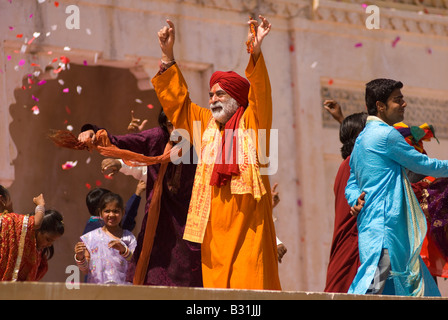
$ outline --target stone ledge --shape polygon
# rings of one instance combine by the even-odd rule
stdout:
[[[224,289],[187,288],[181,287],[145,286],[138,286],[79,284],[79,289],[68,289],[65,283],[33,282],[0,282],[0,300],[446,300],[446,298],[437,298],[427,297],[423,298],[391,296],[355,295],[336,293],[290,291],[248,290]]]

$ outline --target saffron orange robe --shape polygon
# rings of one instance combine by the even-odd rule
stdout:
[[[211,194],[210,211],[201,247],[201,252],[203,283],[204,287],[219,288],[260,289],[280,290],[275,229],[272,216],[272,204],[270,183],[267,175],[262,175],[261,180],[265,190],[260,199],[256,200],[252,194],[232,194],[230,184],[220,187],[212,186]],[[188,131],[191,142],[196,141],[195,145],[203,147],[207,142],[202,140],[203,133],[214,119],[209,109],[199,107],[190,100],[187,85],[178,66],[175,64],[162,73],[158,73],[152,80],[156,92],[164,111],[176,129],[183,129]],[[261,54],[256,64],[252,56],[246,69],[246,76],[251,85],[249,93],[249,104],[240,120],[246,129],[251,129],[258,134],[258,129],[266,129],[267,137],[266,150],[260,150],[261,154],[268,156],[269,146],[269,133],[272,121],[272,104],[270,83],[263,56]],[[200,121],[200,126],[194,126],[193,121]],[[201,129],[194,132],[193,128]]]

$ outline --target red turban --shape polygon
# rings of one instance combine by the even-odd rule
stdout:
[[[210,82],[210,89],[217,83],[219,83],[220,87],[228,94],[237,101],[240,106],[235,113],[225,125],[226,133],[231,129],[231,134],[226,134],[222,141],[221,147],[217,155],[216,163],[214,165],[213,171],[210,183],[211,185],[220,187],[225,185],[229,181],[233,175],[239,175],[240,173],[239,167],[237,161],[237,152],[236,148],[238,136],[238,126],[241,118],[248,104],[248,97],[250,85],[249,81],[232,71],[225,72],[219,71],[215,71],[211,77]]]
[[[249,81],[236,73],[232,71],[225,72],[217,71],[213,73],[210,79],[210,89],[217,83],[219,83],[220,87],[228,94],[239,103],[240,106],[247,107],[248,103],[248,97],[250,85]]]

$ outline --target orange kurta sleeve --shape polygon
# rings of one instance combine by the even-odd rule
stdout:
[[[267,159],[263,158],[269,156],[270,143],[270,132],[272,124],[272,105],[271,86],[263,54],[261,53],[256,64],[254,61],[252,55],[245,72],[247,78],[251,84],[249,92],[249,105],[244,115],[246,123],[246,127],[255,130],[258,143],[257,148],[260,164],[263,165],[267,163]]]
[[[203,108],[194,103],[190,99],[187,84],[177,64],[175,64],[162,73],[158,73],[152,80],[156,93],[166,115],[176,129],[183,129],[187,131],[189,135],[189,139],[193,144],[193,138],[199,140],[195,141],[200,145],[200,141],[202,134],[205,130],[208,123],[211,117],[211,112],[209,109]],[[197,132],[193,132],[195,128],[200,128],[200,134]],[[198,126],[194,127],[194,121],[199,121]]]

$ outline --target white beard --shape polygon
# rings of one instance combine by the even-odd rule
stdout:
[[[238,102],[234,99],[230,97],[228,101],[223,103],[219,101],[212,104],[210,104],[210,109],[215,120],[222,124],[223,125],[234,115],[237,110],[239,106]]]

